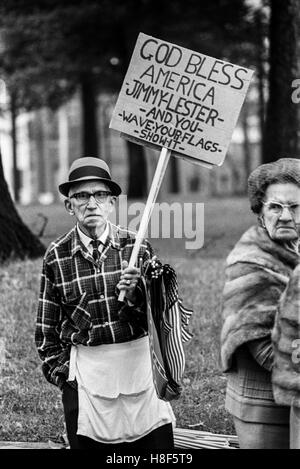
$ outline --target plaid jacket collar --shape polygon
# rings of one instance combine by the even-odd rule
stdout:
[[[108,221],[109,232],[105,243],[103,251],[106,252],[109,247],[112,247],[120,251],[120,245],[119,228]],[[80,250],[85,257],[90,256],[87,250],[81,241],[75,225],[69,233],[71,240],[71,252],[72,258]]]

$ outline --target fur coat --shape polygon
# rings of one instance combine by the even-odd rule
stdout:
[[[272,374],[273,392],[276,403],[282,405],[290,405],[293,403],[296,407],[300,407],[300,264],[294,271],[288,286],[281,299],[278,312],[276,316],[275,325],[272,334],[274,353],[274,364]]]
[[[280,298],[299,259],[298,255],[270,238],[264,228],[260,226],[253,226],[246,231],[230,253],[226,261],[225,282],[223,294],[223,325],[221,333],[221,360],[223,371],[231,370],[233,355],[238,347],[249,341],[266,337],[271,337],[271,332],[274,325],[275,316]]]

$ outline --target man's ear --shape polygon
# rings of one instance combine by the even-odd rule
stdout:
[[[74,211],[72,207],[71,201],[70,201],[68,197],[67,199],[64,200],[64,204],[67,211],[70,215],[74,215]]]

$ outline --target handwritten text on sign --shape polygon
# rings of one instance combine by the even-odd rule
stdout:
[[[240,110],[244,100],[253,72],[249,69],[209,57],[152,37],[140,33],[114,111],[110,127],[135,138],[145,144],[154,144],[160,148],[164,146],[170,149],[176,154],[187,156],[220,166],[224,160]]]

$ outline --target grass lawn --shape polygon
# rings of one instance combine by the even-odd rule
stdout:
[[[186,369],[183,385],[182,398],[172,403],[177,420],[177,427],[187,427],[191,425],[198,429],[218,433],[234,433],[232,421],[224,408],[224,398],[226,379],[220,370],[219,355],[219,337],[221,322],[221,295],[224,279],[224,261],[228,253],[240,236],[253,222],[255,218],[250,214],[247,199],[231,198],[205,201],[204,220],[204,245],[201,249],[185,250],[185,239],[150,239],[153,245],[162,260],[173,265],[177,270],[181,294],[187,306],[193,307],[194,313],[191,322],[191,330],[194,335],[192,340],[186,347]],[[59,390],[46,382],[41,372],[41,363],[36,352],[34,342],[34,332],[41,259],[33,261],[13,262],[0,265],[0,440],[46,441],[50,438],[55,440],[64,430],[64,422]],[[47,217],[48,221],[42,240],[47,244],[58,235],[64,233],[72,224],[72,219],[66,215],[61,206],[19,208],[23,219],[35,233],[39,232],[42,219],[39,213]]]

